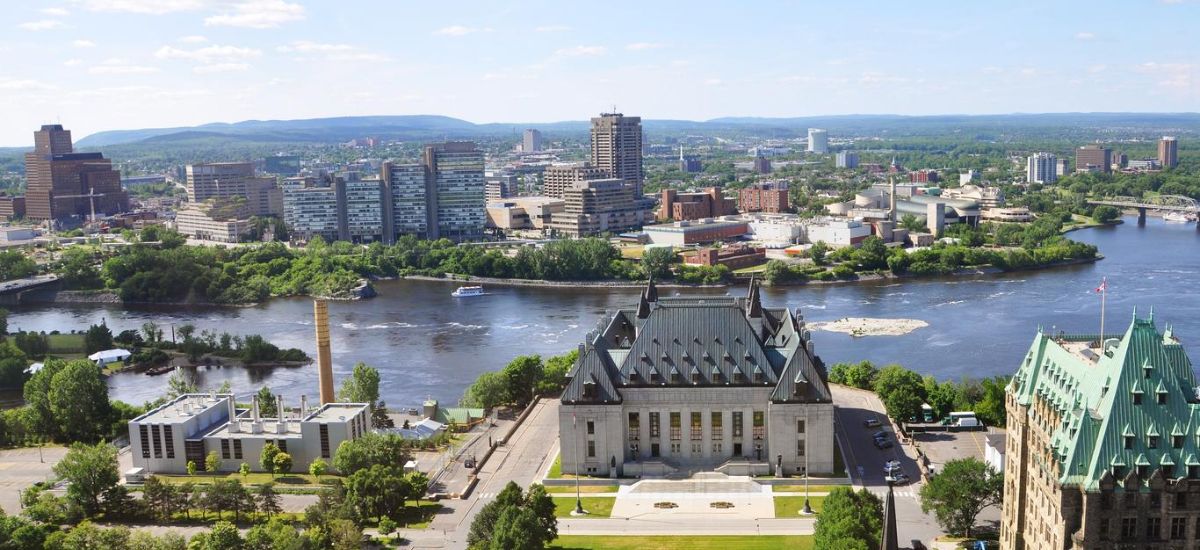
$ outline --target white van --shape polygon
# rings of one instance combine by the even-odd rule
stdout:
[[[959,417],[954,425],[960,428],[976,428],[982,426],[978,419],[973,416],[968,417]]]

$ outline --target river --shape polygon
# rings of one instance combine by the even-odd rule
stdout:
[[[1200,293],[1194,286],[1200,279],[1200,234],[1194,225],[1169,224],[1153,217],[1141,228],[1132,217],[1124,225],[1075,231],[1070,238],[1097,245],[1107,258],[1097,263],[1045,270],[982,276],[763,289],[767,306],[801,308],[808,321],[825,321],[848,317],[916,318],[930,325],[903,336],[856,337],[823,331],[814,331],[816,351],[828,363],[869,359],[879,364],[896,363],[941,378],[977,377],[1013,373],[1039,327],[1093,333],[1100,329],[1100,300],[1094,289],[1104,276],[1109,280],[1107,332],[1125,330],[1136,307],[1143,316],[1153,307],[1159,324],[1172,323],[1193,358],[1200,358]],[[636,303],[637,289],[490,287],[484,297],[451,298],[452,282],[386,281],[377,283],[378,298],[356,302],[330,302],[330,312],[335,379],[341,380],[359,360],[381,370],[381,395],[391,406],[416,406],[428,396],[452,404],[481,372],[502,368],[515,354],[555,355],[573,349],[606,310]],[[69,330],[105,320],[113,330],[136,329],[149,320],[167,329],[190,322],[201,330],[262,335],[281,347],[298,347],[315,357],[311,300],[285,297],[253,307],[127,307],[107,305],[21,306],[11,311],[10,330]],[[300,394],[317,395],[315,367],[247,370],[231,368],[198,369],[200,386],[215,386],[228,379],[237,394],[246,396],[265,384],[294,402]],[[167,377],[120,373],[110,379],[111,397],[138,404],[161,396]],[[745,288],[683,291],[741,295]]]

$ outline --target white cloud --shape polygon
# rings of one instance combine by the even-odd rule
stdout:
[[[1156,83],[1162,87],[1187,93],[1191,95],[1197,95],[1197,87],[1199,83],[1197,78],[1198,66],[1188,63],[1169,63],[1147,62],[1138,66],[1137,71],[1151,76],[1158,79]]]
[[[1083,31],[1085,32],[1078,32],[1074,35],[1077,40],[1092,40],[1096,38],[1095,33]]]
[[[554,57],[558,58],[588,56],[598,56],[602,55],[606,52],[606,48],[599,46],[584,46],[580,45],[575,47],[559,49],[554,52]]]
[[[83,0],[84,7],[91,11],[120,12],[159,15],[176,12],[197,10],[212,4],[207,0]]]
[[[148,66],[134,65],[123,59],[115,58],[106,60],[99,65],[90,67],[87,73],[97,75],[120,75],[143,74],[158,72],[157,68]]]
[[[571,30],[571,27],[566,25],[548,25],[544,26],[540,26],[535,28],[535,32],[543,33],[550,32],[565,32]]]
[[[1089,66],[1087,70],[1089,73],[1096,74],[1104,72],[1107,68],[1107,66],[1103,64],[1096,64],[1096,65]]]
[[[77,48],[92,48],[96,46],[96,45],[93,41],[82,39],[72,41],[72,45]]]
[[[458,25],[452,25],[437,30],[432,34],[446,36],[458,37],[477,32],[479,32],[479,29]]]
[[[232,46],[213,45],[195,49],[187,50],[164,45],[153,54],[157,59],[180,59],[193,61],[205,64],[233,62],[261,57],[262,51],[257,49]]]
[[[723,84],[722,80],[718,78],[709,78],[704,81],[704,84],[710,86],[718,86]]]
[[[250,65],[246,63],[215,63],[217,64],[202,65],[194,67],[193,72],[197,74],[204,74],[228,72],[241,72],[249,69]]]
[[[56,89],[56,86],[31,79],[0,79],[0,90],[11,91],[39,91]]]
[[[662,48],[664,45],[660,43],[644,42],[638,42],[636,43],[632,43],[625,46],[625,49],[633,51],[647,50],[652,49]]]
[[[42,31],[56,29],[64,27],[64,23],[61,20],[47,19],[32,21],[22,23],[18,26],[22,29],[30,31]]]
[[[206,37],[199,35],[189,35],[178,38],[178,42],[194,44],[207,42],[208,39]]]
[[[64,61],[63,65],[69,67],[77,66],[82,63],[81,59],[73,58]]]
[[[277,47],[276,51],[283,53],[289,53],[293,52],[304,53],[318,53],[345,52],[355,50],[353,46],[346,44],[337,44],[319,43],[301,40],[302,41],[295,41],[287,45]]]
[[[60,17],[65,17],[70,15],[69,11],[63,8],[57,7],[51,7],[49,8],[45,8],[40,10],[41,13],[49,16]]]
[[[226,26],[261,29],[277,27],[281,24],[305,19],[305,9],[302,5],[281,0],[245,0],[233,5],[233,12],[205,18],[204,23],[209,26]]]

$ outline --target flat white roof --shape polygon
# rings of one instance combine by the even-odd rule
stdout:
[[[225,406],[224,398],[233,398],[232,394],[185,394],[173,400],[134,419],[132,422],[161,424],[172,423],[181,423],[211,408],[218,406]]]
[[[353,416],[366,409],[369,405],[365,403],[329,403],[324,405],[319,409],[309,414],[304,420],[313,422],[324,423],[339,421],[343,421]]]

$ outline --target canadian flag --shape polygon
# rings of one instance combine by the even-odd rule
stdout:
[[[1107,281],[1105,276],[1102,280],[1099,286],[1095,288],[1095,293],[1102,293],[1106,292],[1107,288]]]

